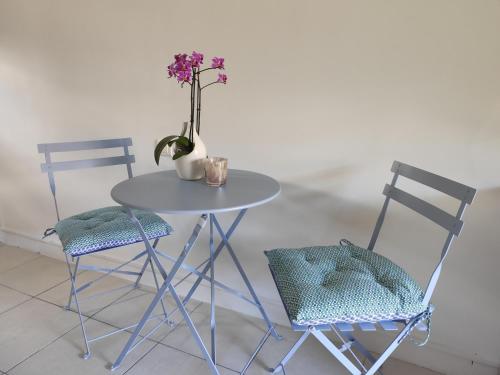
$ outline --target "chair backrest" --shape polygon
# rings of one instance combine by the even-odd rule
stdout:
[[[394,160],[391,170],[394,174],[391,184],[386,184],[383,193],[386,197],[383,207],[375,226],[368,248],[369,250],[373,250],[382,226],[390,199],[394,200],[436,223],[448,232],[441,254],[440,260],[433,273],[428,283],[423,302],[427,305],[429,303],[440,275],[443,262],[447,255],[451,246],[454,237],[458,237],[462,229],[463,225],[462,217],[466,206],[471,204],[476,193],[476,190],[470,187],[443,177],[409,165]],[[400,175],[417,182],[437,190],[460,201],[460,205],[456,214],[453,215],[423,200],[396,187],[396,183]]]
[[[45,163],[40,164],[42,172],[47,173],[50,187],[53,197],[58,221],[60,220],[59,209],[56,196],[56,190],[54,174],[56,172],[78,169],[119,165],[126,165],[129,178],[133,177],[132,172],[131,164],[135,162],[135,156],[129,153],[129,146],[133,146],[131,138],[121,138],[119,139],[113,139],[73,142],[51,143],[38,144],[38,152],[45,155]],[[109,148],[123,148],[123,155],[117,156],[78,160],[73,160],[53,162],[51,158],[52,153],[102,149]]]

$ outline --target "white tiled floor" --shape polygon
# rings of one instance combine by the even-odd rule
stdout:
[[[17,248],[0,245],[0,374],[26,375],[93,374],[112,374],[108,368],[114,360],[130,335],[127,330],[92,345],[93,356],[88,360],[82,360],[82,337],[77,314],[61,308],[66,304],[69,290],[67,270],[64,263]],[[208,368],[183,322],[174,327],[163,327],[127,357],[121,367],[113,373],[130,375],[149,374],[209,374]],[[112,294],[81,305],[87,317],[88,332],[92,337],[109,332],[116,327],[123,328],[137,320],[151,299],[153,294],[143,290],[124,289],[125,283],[122,279],[110,278],[100,288],[121,288]],[[253,351],[263,333],[263,326],[260,320],[224,309],[218,308],[216,312],[218,325],[218,362],[221,375],[237,374]],[[308,340],[299,353],[292,359],[287,367],[287,374],[348,374],[315,340]],[[248,375],[263,375],[269,373],[267,369],[275,364],[292,344],[297,336],[287,327],[277,327],[284,337],[282,341],[269,340],[248,371]],[[209,333],[209,310],[206,304],[191,302],[188,309],[203,338],[207,340]],[[427,375],[440,375],[434,372],[393,359],[384,367],[384,374]],[[81,281],[89,281],[95,274],[87,271],[80,274]],[[167,300],[167,307],[172,308],[172,302]]]

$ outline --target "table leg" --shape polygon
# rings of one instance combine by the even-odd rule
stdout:
[[[183,300],[183,304],[186,305],[189,301],[203,279],[203,275],[206,275],[210,267],[210,264],[207,264],[201,272],[197,279]],[[231,237],[247,210],[243,208],[239,213],[227,232],[226,236],[228,239]],[[215,261],[225,245],[223,241],[221,241],[218,246],[213,257]]]
[[[209,261],[210,269],[210,280],[211,294],[210,315],[211,337],[211,353],[212,361],[216,364],[216,330],[215,307],[215,284],[214,286],[215,278],[215,262],[214,235],[214,222],[215,218],[214,214],[210,214],[210,238],[209,242],[210,252],[210,263]]]
[[[256,294],[246,274],[229,242],[227,235],[224,232],[218,221],[215,216],[213,218],[214,224],[222,239],[222,240],[238,270],[246,285],[253,299],[268,327],[271,331],[272,336],[276,339],[281,340],[282,338],[278,333],[274,327]]]
[[[192,321],[184,306],[182,301],[181,301],[172,285],[170,285],[170,290],[173,297],[191,332],[193,337],[198,345],[211,371],[212,375],[220,375],[216,367],[215,363],[212,359]]]
[[[145,244],[149,256],[156,265],[164,280],[153,300],[142,317],[135,330],[112,367],[112,371],[119,367],[123,360],[143,340],[136,341],[140,333],[151,316],[155,308],[168,290],[172,296],[176,304],[201,351],[213,375],[219,375],[216,365],[216,335],[215,302],[215,261],[220,254],[224,247],[226,247],[246,285],[251,295],[253,302],[248,298],[241,296],[240,297],[256,305],[268,327],[268,331],[251,358],[253,359],[271,333],[276,339],[280,338],[258,298],[249,280],[231,246],[229,240],[245,213],[246,209],[241,210],[225,234],[214,214],[202,215],[179,256],[168,274],[159,260],[156,251],[151,245],[140,223],[129,208],[129,215],[137,227]],[[201,230],[206,224],[209,215],[210,225],[210,257],[202,272],[198,272],[198,278],[184,299],[180,299],[172,283],[173,278],[182,266],[197,239]],[[204,278],[210,280],[211,290],[210,322],[211,328],[211,354],[207,350],[185,307],[201,282]],[[214,245],[214,225],[222,240],[216,249]],[[210,277],[205,276],[210,268]],[[247,369],[250,363],[246,363],[245,370]],[[230,287],[225,288],[230,291]]]
[[[113,370],[119,367],[128,353],[135,348],[135,342],[140,333],[151,316],[155,307],[156,307],[168,289],[172,295],[177,305],[190,329],[202,352],[209,363],[211,370],[214,375],[220,375],[212,362],[211,358],[202,342],[200,337],[189,316],[171,283],[175,275],[190,252],[207,220],[207,215],[202,215],[177,260],[168,275],[160,262],[143,229],[140,223],[129,208],[129,214],[132,220],[136,225],[146,246],[147,251],[154,261],[164,280],[162,285],[156,294],[122,351],[113,365],[111,369]]]

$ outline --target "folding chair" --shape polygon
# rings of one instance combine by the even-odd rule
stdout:
[[[66,308],[69,310],[74,302],[79,317],[85,348],[84,359],[90,358],[90,343],[110,336],[133,326],[115,330],[104,335],[93,338],[88,337],[82,313],[80,307],[78,294],[95,283],[114,273],[136,276],[135,282],[130,287],[137,288],[146,268],[150,266],[158,289],[155,269],[147,251],[144,250],[126,262],[114,268],[106,268],[79,264],[82,256],[120,247],[142,241],[141,235],[129,217],[126,209],[120,206],[107,207],[81,213],[61,220],[57,198],[54,174],[58,172],[86,168],[122,165],[126,165],[128,178],[133,178],[131,164],[135,162],[135,157],[129,153],[129,147],[133,145],[131,138],[112,139],[89,141],[38,144],[38,152],[45,155],[45,163],[41,163],[41,171],[48,174],[49,183],[55,206],[56,214],[58,221],[54,228],[50,228],[45,231],[44,237],[57,233],[62,243],[71,282],[71,288]],[[134,210],[135,215],[145,230],[147,236],[154,241],[154,248],[161,237],[169,235],[172,231],[171,226],[160,217],[152,213],[138,210]],[[52,161],[51,154],[56,153],[65,153],[86,150],[110,149],[113,148],[123,148],[123,155],[80,160]],[[92,270],[103,274],[93,280],[77,287],[77,276],[79,270]],[[139,272],[123,270],[124,267],[145,257]],[[160,323],[169,322],[166,309],[162,303],[163,311],[161,315]],[[121,287],[93,295],[98,296],[117,291]],[[73,270],[69,261],[70,256],[74,264]]]
[[[416,328],[427,332],[427,338],[418,345],[426,344],[430,331],[430,318],[434,308],[430,303],[445,259],[449,252],[453,239],[459,235],[463,225],[462,218],[466,205],[471,203],[476,193],[475,189],[417,168],[395,161],[391,170],[394,174],[391,185],[386,184],[383,193],[386,197],[367,250],[342,239],[339,246],[321,246],[298,249],[277,249],[265,252],[269,262],[269,266],[293,330],[304,332],[298,340],[275,368],[270,370],[274,373],[285,372],[285,365],[310,335],[314,337],[354,375],[363,374],[371,375],[379,371],[382,365],[406,337]],[[439,261],[430,278],[425,293],[412,277],[388,259],[373,252],[389,203],[391,199],[430,219],[448,232]],[[453,215],[396,187],[399,175],[435,189],[460,201],[458,212]],[[353,332],[356,325],[363,331],[387,330],[400,331],[379,357],[375,358],[361,343],[354,338]],[[338,348],[322,331],[333,331],[340,344]],[[364,356],[367,361],[363,361],[358,355]]]

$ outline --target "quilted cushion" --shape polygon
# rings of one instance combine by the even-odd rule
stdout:
[[[138,230],[128,216],[125,208],[120,206],[112,206],[89,211],[61,220],[56,224],[55,229],[62,243],[64,251],[69,255],[76,256],[102,250],[121,246],[141,241],[142,239]],[[146,234],[149,239],[156,238],[168,235],[172,232],[171,226],[157,215],[149,212],[138,210],[133,210],[134,214],[140,222],[144,229]]]
[[[386,258],[371,251],[352,245],[322,246],[297,249],[277,249],[266,252],[276,284],[290,319],[295,324],[306,325],[329,324],[343,322],[351,323],[401,319],[406,320],[424,311],[427,307],[422,304],[424,294],[418,283],[401,268]]]

